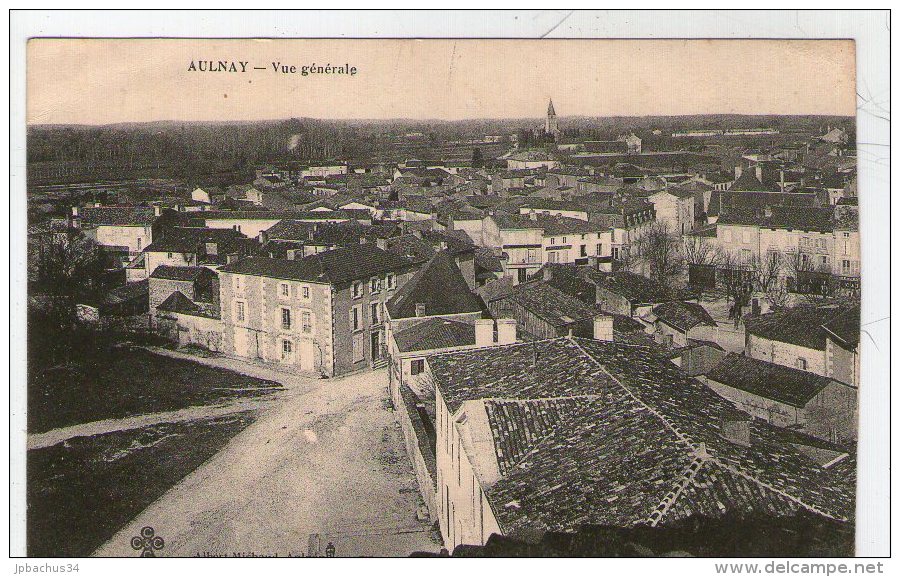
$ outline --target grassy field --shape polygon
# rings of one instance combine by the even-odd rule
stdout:
[[[38,433],[61,427],[99,420],[181,409],[190,406],[211,404],[271,393],[279,384],[196,363],[155,354],[142,349],[117,349],[105,355],[97,365],[64,365],[36,371],[29,375],[28,408],[28,433]]]
[[[235,435],[252,423],[256,416],[252,411],[228,416],[182,423],[171,423],[89,437],[78,437],[51,447],[29,451],[27,461],[27,555],[41,557],[76,557],[89,555],[171,487],[217,452]]]

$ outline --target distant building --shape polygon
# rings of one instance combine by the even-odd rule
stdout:
[[[555,140],[558,140],[560,133],[559,125],[555,109],[551,98],[548,105],[547,116],[545,121],[544,132],[547,135],[551,137]]]

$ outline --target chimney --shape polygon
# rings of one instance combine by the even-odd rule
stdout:
[[[418,229],[416,229],[412,231],[413,236],[418,239],[422,239],[422,231]]]
[[[388,248],[388,243],[387,239],[383,238],[377,238],[376,240],[376,244],[377,248],[381,249],[386,251]]]
[[[447,250],[447,242],[442,240],[438,244],[438,249],[439,251],[443,251]]]
[[[491,319],[477,319],[475,323],[475,345],[478,347],[486,347],[494,344],[494,321]]]
[[[731,418],[727,418],[723,423],[723,435],[729,442],[746,447],[751,446],[750,427],[750,420],[736,416]]]
[[[766,218],[771,218],[773,213],[772,208],[771,206],[767,204],[764,208],[764,214]]]
[[[762,166],[758,163],[755,168],[755,173],[757,178],[761,183],[763,178],[762,173]]]
[[[532,221],[536,221],[537,219],[537,214],[533,209],[529,211],[529,217]]]
[[[498,332],[497,344],[501,345],[512,344],[517,341],[517,320],[510,318],[497,319],[497,334]]]
[[[735,176],[735,180],[738,180],[742,174],[743,169],[741,165],[739,164],[737,165],[736,165],[734,170]]]
[[[359,240],[359,244],[361,245],[365,245],[368,244],[368,240],[366,236],[361,236]]]
[[[162,207],[158,204],[155,204],[154,207],[154,215],[156,216],[160,216],[161,214]]]
[[[613,317],[605,314],[597,314],[593,320],[593,335],[595,340],[611,342],[615,341],[613,330]]]
[[[72,209],[72,215],[77,217],[79,214],[79,207],[77,206],[73,206]]]
[[[424,317],[426,314],[426,304],[424,303],[416,303],[415,306],[415,316],[418,317]]]

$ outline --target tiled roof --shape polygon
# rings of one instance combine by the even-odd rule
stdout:
[[[475,328],[473,324],[465,323],[446,318],[437,317],[424,320],[395,333],[393,337],[399,350],[405,352],[441,349],[475,344]]]
[[[757,178],[753,169],[745,169],[740,176],[731,186],[728,190],[743,191],[755,191],[778,190],[771,187],[768,187]]]
[[[160,265],[155,268],[149,278],[182,281],[193,281],[203,274],[212,272],[208,268],[199,266],[182,266]]]
[[[198,248],[199,244],[208,242],[223,243],[220,251],[224,249],[236,239],[246,237],[238,231],[230,229],[196,228],[182,227],[165,228],[162,235],[145,248],[143,252],[173,252],[188,253],[195,252]]]
[[[838,340],[842,346],[851,350],[855,349],[859,343],[861,327],[860,324],[860,306],[857,304],[846,309],[823,324],[822,328],[834,338]]]
[[[562,291],[541,280],[535,280],[517,284],[511,292],[494,300],[509,300],[513,301],[555,327],[561,327],[577,321],[592,318],[600,312],[599,307],[586,304],[577,298]]]
[[[748,417],[699,382],[683,375],[679,369],[646,347],[565,337],[552,340],[429,356],[434,383],[452,413],[460,409],[466,401],[483,399],[495,447],[500,478],[484,490],[505,535],[524,529],[568,531],[586,524],[621,526],[671,523],[695,514],[757,513],[790,514],[801,508],[843,521],[852,517],[854,484],[822,467],[777,436],[777,430],[763,422],[749,422],[751,443],[747,446],[729,441],[724,434],[725,422]]]
[[[421,232],[420,236],[409,234],[389,238],[387,242],[387,250],[410,259],[417,263],[424,263],[431,259],[440,249],[442,242],[446,245],[445,251],[454,256],[465,254],[470,252],[474,254],[476,247],[470,242],[462,240],[457,236],[440,232],[427,230]]]
[[[730,208],[720,215],[717,224],[722,225],[757,226],[763,228],[814,231],[826,233],[832,232],[834,228],[834,223],[833,219],[834,211],[832,207],[818,207],[806,206],[802,207],[786,206],[771,206],[768,211],[756,208]]]
[[[826,332],[822,327],[847,312],[848,308],[835,306],[816,306],[803,305],[781,310],[754,317],[746,317],[745,322],[746,330],[749,334],[771,340],[788,343],[817,350],[824,350],[826,343]],[[852,324],[852,315],[845,322]],[[855,340],[858,342],[858,332]]]
[[[399,272],[411,269],[415,265],[409,260],[378,248],[370,244],[365,244],[339,248],[312,255],[296,260],[275,259],[262,257],[249,257],[223,267],[219,271],[225,273],[244,274],[289,280],[306,281],[339,285],[356,280],[364,279],[389,272]]]
[[[87,207],[79,209],[78,220],[84,225],[132,226],[144,226],[151,225],[156,218],[154,208],[147,206],[107,206],[105,207]]]
[[[472,293],[458,266],[446,252],[442,251],[437,253],[405,284],[387,301],[386,306],[392,319],[415,317],[417,304],[424,304],[426,316],[446,315],[481,311],[483,307],[480,299]]]
[[[156,308],[163,311],[197,315],[202,311],[202,307],[196,304],[179,291],[174,291]]]
[[[681,301],[674,301],[655,306],[652,310],[653,314],[660,320],[673,327],[681,331],[687,331],[699,325],[717,326],[716,322],[708,312],[700,304],[696,303]]]
[[[666,302],[677,299],[679,295],[668,287],[644,276],[626,271],[619,271],[615,272],[591,271],[590,278],[599,286],[625,298],[633,304],[649,304]]]
[[[740,390],[800,408],[804,407],[812,398],[826,387],[832,380],[817,374],[744,356],[736,353],[729,353],[706,375],[709,379]]]

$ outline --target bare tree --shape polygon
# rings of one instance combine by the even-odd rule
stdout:
[[[656,221],[649,226],[633,245],[634,257],[647,267],[652,278],[663,284],[668,284],[672,278],[682,272],[682,259],[679,249],[679,241],[677,235],[671,232],[666,222]]]
[[[719,261],[721,256],[721,252],[718,247],[709,241],[707,237],[696,235],[688,235],[683,238],[682,247],[682,256],[685,263],[699,265],[716,265]]]

